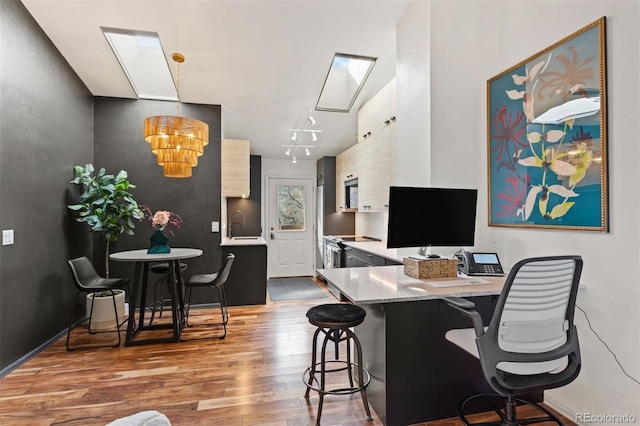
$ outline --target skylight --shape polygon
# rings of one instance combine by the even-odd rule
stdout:
[[[148,32],[100,27],[138,97],[144,99],[167,100],[177,100],[177,90],[158,35],[154,32]]]
[[[334,56],[315,109],[319,111],[344,112],[349,112],[377,59],[377,58],[337,53]]]

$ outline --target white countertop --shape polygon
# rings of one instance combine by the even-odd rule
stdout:
[[[232,237],[234,238],[224,237],[222,240],[220,246],[247,246],[268,245],[265,239],[259,236],[253,236],[251,237]]]
[[[506,277],[461,277],[445,279],[432,279],[420,280],[404,275],[404,266],[384,266],[379,267],[344,268],[334,269],[319,269],[318,273],[332,285],[339,290],[341,294],[354,304],[388,303],[427,300],[451,296],[467,297],[500,294]],[[433,283],[446,286],[434,288]]]
[[[109,255],[109,258],[115,261],[134,262],[159,262],[171,260],[176,260],[200,257],[203,253],[202,249],[186,248],[171,248],[170,253],[160,253],[148,254],[146,249],[131,250],[113,253]]]

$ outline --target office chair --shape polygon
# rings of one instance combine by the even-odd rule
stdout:
[[[221,316],[221,322],[213,323],[197,324],[200,326],[223,326],[223,334],[217,337],[224,340],[227,331],[226,327],[228,322],[229,317],[225,290],[224,285],[228,278],[235,256],[231,253],[227,255],[219,272],[210,274],[204,274],[194,275],[189,278],[185,284],[187,304],[186,321],[187,328],[195,325],[189,323],[189,313],[191,305],[191,299],[193,288],[215,287],[217,290]]]
[[[504,411],[492,403],[496,395],[486,394],[473,395],[460,403],[458,407],[458,415],[465,425],[471,425],[464,413],[466,404],[477,398],[484,398],[500,417],[500,421],[480,424],[518,425],[550,421],[563,425],[559,418],[541,405],[516,397],[525,394],[563,386],[571,382],[578,376],[581,364],[577,330],[573,323],[575,303],[583,262],[581,256],[551,256],[523,259],[515,265],[508,276],[488,327],[484,328],[481,316],[475,311],[473,302],[457,297],[445,297],[445,302],[472,320],[473,328],[451,330],[446,333],[446,339],[479,358],[485,379],[498,396],[506,399]],[[517,419],[516,414],[516,403],[527,404],[543,412],[546,416],[527,419]]]
[[[104,291],[110,292],[113,302],[116,325],[116,331],[118,335],[118,340],[116,344],[85,346],[81,348],[109,347],[118,347],[121,341],[120,330],[121,323],[117,321],[118,315],[115,294],[112,290],[119,289],[125,291],[125,295],[130,294],[129,285],[129,279],[123,278],[103,278],[98,275],[90,261],[85,256],[73,259],[67,261],[77,290],[72,308],[71,315],[66,342],[66,347],[68,351],[76,349],[69,346],[70,335],[73,328],[73,318],[78,295],[83,294],[93,294]],[[95,304],[92,302],[90,313],[88,319],[88,329],[90,334],[94,334],[97,332],[91,330],[91,321]]]

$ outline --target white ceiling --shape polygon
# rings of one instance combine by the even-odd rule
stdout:
[[[251,139],[251,153],[268,158],[287,158],[281,145],[290,143],[291,133],[284,129],[302,127],[308,109],[315,106],[333,55],[337,52],[377,57],[378,61],[350,113],[311,112],[316,121],[315,128],[323,131],[307,159],[317,159],[326,155],[335,155],[356,142],[357,109],[395,76],[395,28],[408,7],[409,0],[370,1],[366,0],[335,1],[323,0],[297,0],[293,1],[195,0],[168,1],[148,0],[21,0],[25,6],[94,96],[137,98],[100,29],[104,27],[158,32],[173,73],[176,67],[171,58],[173,52],[182,52],[187,59],[180,67],[180,95],[183,103],[222,104],[223,138]],[[301,143],[313,144],[309,139]]]

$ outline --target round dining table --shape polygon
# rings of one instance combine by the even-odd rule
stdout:
[[[181,333],[185,325],[185,307],[183,281],[180,272],[180,260],[198,257],[203,254],[203,250],[192,248],[171,248],[170,253],[148,254],[146,249],[123,251],[110,254],[109,258],[114,261],[135,263],[133,283],[130,298],[131,307],[128,320],[125,346],[156,343],[173,342],[179,342]],[[169,263],[168,274],[168,279],[171,304],[172,322],[161,324],[145,324],[145,308],[149,275],[149,265],[156,262]],[[168,337],[160,337],[142,338],[139,333],[146,330],[154,330],[172,328],[172,335]],[[138,321],[135,320],[136,309],[138,313]],[[138,302],[139,292],[140,297]]]

